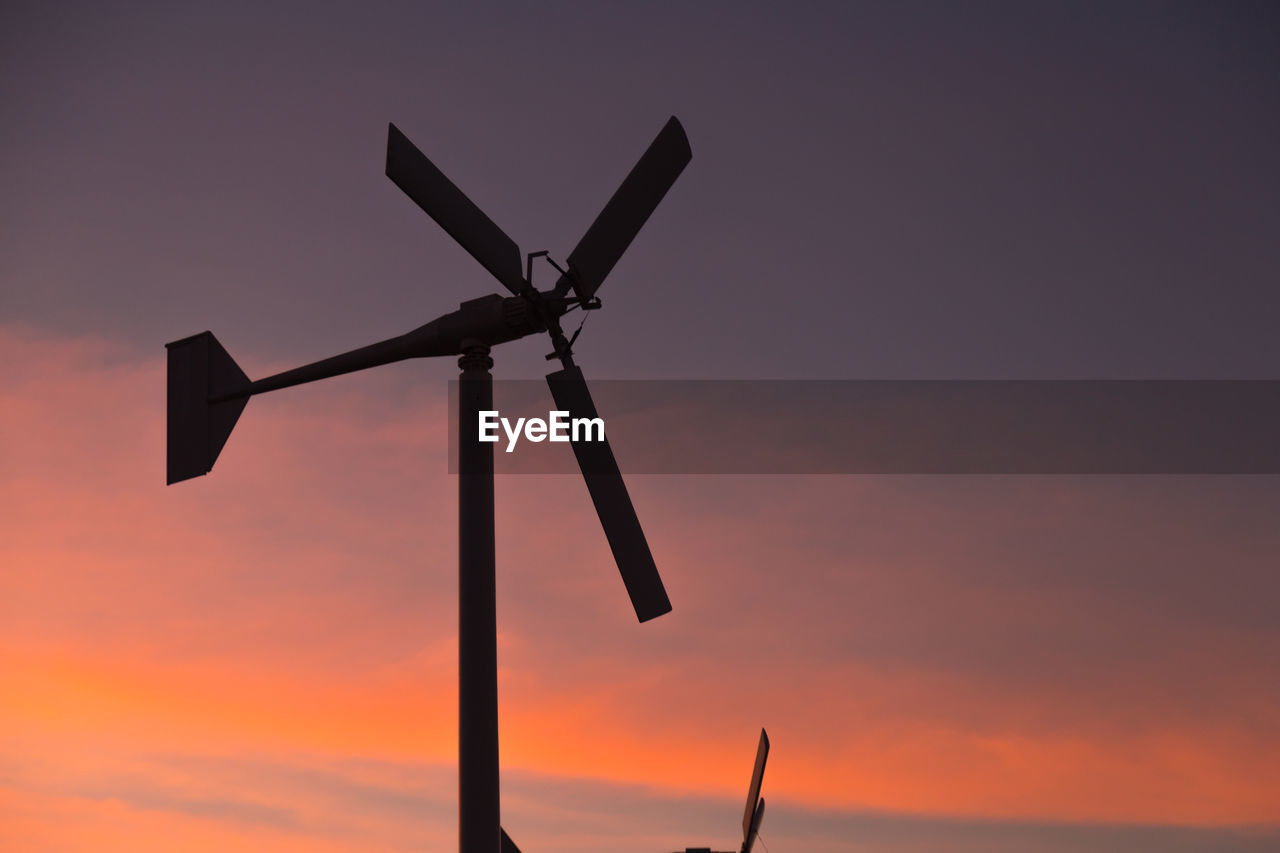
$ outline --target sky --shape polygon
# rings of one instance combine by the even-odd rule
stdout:
[[[393,335],[500,288],[383,175],[386,122],[393,121],[524,249],[563,259],[651,138],[675,114],[689,135],[694,159],[610,277],[575,349],[588,379],[1277,379],[1280,302],[1280,17],[1265,3],[543,3],[19,3],[0,10],[0,721],[0,849],[13,850],[441,851],[457,847],[456,479],[447,472],[449,359],[402,363],[253,399],[209,477],[164,486],[164,343],[210,328],[253,379]],[[1277,615],[1280,482],[1275,476],[629,476],[630,489],[673,604],[671,614],[637,625],[579,477],[511,475],[496,482],[502,823],[525,852],[735,849],[759,728],[771,734],[763,841],[769,851],[1257,851],[1280,846],[1280,619]],[[532,338],[495,350],[496,378],[539,378],[548,343]]]

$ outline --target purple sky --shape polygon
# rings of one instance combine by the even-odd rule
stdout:
[[[8,8],[4,77],[4,316],[50,329],[109,332],[145,347],[193,329],[214,328],[231,349],[292,361],[397,332],[495,284],[381,175],[385,122],[394,120],[527,251],[548,248],[561,260],[669,113],[686,123],[696,159],[602,294],[611,310],[594,319],[582,344],[589,371],[612,376],[785,377],[1272,378],[1280,355],[1275,348],[1280,126],[1277,17],[1265,5],[1145,4],[863,5],[647,4],[643,6],[442,4],[130,4]],[[530,359],[513,351],[498,364],[503,375],[519,374]]]

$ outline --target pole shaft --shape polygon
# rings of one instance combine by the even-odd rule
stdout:
[[[500,846],[498,726],[497,692],[493,444],[478,441],[478,411],[492,409],[492,363],[487,346],[475,345],[460,358],[459,411],[459,825],[460,853],[498,853]]]

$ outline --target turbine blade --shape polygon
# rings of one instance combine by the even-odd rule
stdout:
[[[741,849],[741,853],[751,853],[755,842],[758,836],[758,831],[763,819],[765,808],[765,800],[761,798],[751,821],[749,829]]]
[[[563,294],[571,285],[579,298],[588,299],[593,295],[691,159],[691,151],[687,137],[679,121],[672,116],[633,168],[582,238],[568,258],[568,265],[571,276],[562,278],[557,284],[557,291]]]
[[[756,814],[763,774],[769,749],[769,741],[765,730],[763,727],[759,742],[743,820],[744,843],[749,841],[754,818]]]
[[[523,284],[519,249],[516,244],[424,155],[394,124],[389,124],[386,175],[512,293],[519,293]]]
[[[501,844],[500,853],[521,853],[520,849],[518,848],[506,832],[500,826],[501,840]]]
[[[572,441],[573,449],[607,539],[638,618],[642,622],[669,612],[671,606],[616,461],[606,441]],[[572,366],[546,376],[557,410],[569,412],[571,418],[599,418],[579,367]]]

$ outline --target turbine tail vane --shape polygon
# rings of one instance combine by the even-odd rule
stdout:
[[[250,386],[249,379],[211,332],[204,332],[167,344],[166,479],[168,485],[209,473],[248,401],[248,395],[214,401],[218,396],[227,397]]]

